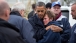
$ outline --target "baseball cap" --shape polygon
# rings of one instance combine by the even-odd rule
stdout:
[[[59,5],[61,8],[60,2],[53,2],[52,5],[53,8],[55,5]]]

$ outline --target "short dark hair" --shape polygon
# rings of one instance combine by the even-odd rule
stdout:
[[[33,4],[32,5],[32,9],[35,9],[36,5],[35,3]]]
[[[51,5],[51,3],[47,3],[46,6],[46,8],[51,8],[52,3]]]
[[[55,14],[54,13],[50,11],[46,11],[45,15],[49,15],[47,16],[51,19],[52,17],[54,21],[55,17]]]
[[[37,4],[36,2],[36,7],[39,6],[39,7],[44,6],[46,9],[45,3],[43,2],[38,2]]]

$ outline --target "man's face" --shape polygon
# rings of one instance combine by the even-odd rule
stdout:
[[[56,6],[52,7],[52,10],[53,12],[56,16],[61,12],[60,7],[61,6],[55,5]]]
[[[71,14],[74,20],[75,18],[76,20],[76,5],[72,5],[71,10]]]
[[[45,15],[43,20],[44,24],[45,25],[46,25],[51,21],[54,19],[52,17],[51,19],[47,16],[49,15]]]
[[[44,6],[37,6],[36,8],[36,12],[39,18],[42,19],[43,19],[46,9]]]
[[[21,10],[21,16],[24,17],[25,10]]]

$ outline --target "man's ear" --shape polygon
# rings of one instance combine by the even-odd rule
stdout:
[[[4,10],[4,16],[7,17],[7,12],[8,14],[7,10]]]
[[[22,10],[19,11],[20,15],[22,14]]]
[[[10,13],[10,11],[9,10],[5,10],[4,13],[5,13],[5,17],[9,17]]]
[[[10,11],[8,10],[4,10],[4,15],[3,15],[6,19],[7,21],[9,19]]]

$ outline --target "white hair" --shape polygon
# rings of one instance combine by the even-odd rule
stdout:
[[[11,10],[22,11],[20,10],[25,10],[25,5],[23,3],[19,2],[17,3],[16,4],[12,6]]]

